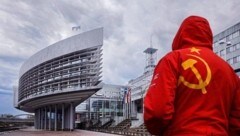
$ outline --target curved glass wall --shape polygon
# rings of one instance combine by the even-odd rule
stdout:
[[[18,100],[19,101],[32,97],[45,94],[49,94],[58,92],[63,91],[74,90],[78,90],[93,86],[95,86],[100,83],[101,65],[101,61],[102,51],[101,49],[102,45],[97,46],[78,51],[63,55],[47,61],[36,66],[32,68],[22,75],[19,81],[19,85]]]

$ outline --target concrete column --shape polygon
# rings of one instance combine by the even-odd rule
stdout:
[[[39,108],[38,111],[38,129],[41,129],[41,116],[40,112],[41,112]]]
[[[35,114],[34,125],[35,129],[38,129],[38,111],[39,110],[35,109]]]
[[[38,111],[38,129],[41,129],[41,112],[39,108]]]
[[[49,106],[49,130],[51,130],[51,119],[52,121],[51,112],[51,106]]]
[[[69,122],[70,114],[70,105],[66,105],[65,103],[65,107],[64,118],[64,129],[70,129],[70,124],[69,126],[70,120]]]
[[[54,130],[57,131],[57,105],[55,105],[55,109],[54,120]]]
[[[39,129],[43,129],[43,117],[44,115],[43,110],[44,109],[40,108],[40,112],[41,120],[41,128]]]
[[[98,115],[99,117],[98,112],[98,111],[100,108],[98,104],[99,99],[98,101],[97,99],[97,108],[96,112],[97,116],[97,120],[99,119]]]
[[[127,105],[127,119],[129,119],[129,103],[125,104]]]
[[[37,129],[37,110],[35,110],[34,113],[34,128]]]
[[[46,131],[47,127],[47,108],[45,106],[45,108],[44,120],[45,118],[44,122],[45,120],[44,124],[44,128]]]
[[[133,110],[133,101],[131,101],[131,103],[130,114],[130,118],[132,118]]]
[[[125,120],[125,103],[123,103],[123,117]]]
[[[102,118],[106,118],[104,116],[104,110],[105,112],[104,107],[104,101],[106,100],[102,100]]]
[[[70,131],[74,130],[73,129],[73,103],[70,103],[70,117],[69,115],[70,119],[69,117],[70,127]]]
[[[91,119],[91,99],[89,97],[89,122]]]
[[[64,130],[64,120],[65,122],[64,117],[64,104],[62,104],[62,130]]]
[[[133,104],[132,108],[133,106],[132,110],[134,117],[137,118],[137,110],[135,101],[134,100],[132,104]]]

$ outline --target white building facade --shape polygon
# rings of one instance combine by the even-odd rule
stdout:
[[[156,55],[157,49],[150,47],[151,48],[147,48],[144,52],[146,55],[146,65],[144,71],[144,73],[138,77],[129,81],[128,84],[128,86],[131,90],[131,95],[130,112],[130,117],[132,120],[132,127],[136,127],[142,124],[143,122],[143,99],[149,86],[156,64],[155,64],[157,56]]]
[[[15,108],[31,113],[35,113],[35,129],[54,130],[73,130],[74,128],[75,107],[96,92],[101,89],[100,81],[101,75],[102,54],[103,38],[103,28],[99,28],[76,35],[60,41],[41,50],[32,56],[27,60],[24,63],[21,67],[19,74],[19,83],[18,87],[14,87],[14,104]]]
[[[213,47],[214,52],[225,60],[232,66],[236,73],[240,76],[240,22],[233,26],[214,36],[214,42]]]

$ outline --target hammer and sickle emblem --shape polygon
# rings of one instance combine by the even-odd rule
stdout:
[[[205,94],[207,93],[206,86],[210,83],[211,77],[211,71],[208,64],[207,64],[205,60],[204,60],[200,57],[195,55],[189,54],[187,55],[190,56],[191,56],[198,59],[203,62],[205,66],[207,71],[207,75],[205,80],[204,82],[197,68],[194,66],[198,61],[194,59],[188,59],[182,63],[182,66],[184,70],[191,69],[191,70],[195,75],[198,80],[199,83],[198,84],[194,84],[190,83],[189,82],[185,80],[183,76],[180,76],[179,79],[178,84],[182,83],[186,86],[192,89],[201,89],[202,93]]]

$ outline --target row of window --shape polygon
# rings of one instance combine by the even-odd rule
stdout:
[[[68,54],[48,61],[33,68],[28,71],[20,78],[19,83],[19,101],[26,98],[33,96],[39,95],[45,93],[64,90],[68,90],[70,88],[84,88],[89,86],[93,86],[99,82],[101,66],[101,51],[99,47],[96,47],[90,50],[90,49],[86,52],[81,51]]]
[[[222,57],[225,55],[225,50],[224,49],[220,51],[220,54],[216,53],[218,56],[219,54],[221,58]]]
[[[222,38],[218,41],[213,44],[214,47],[218,46],[219,44],[228,42],[233,39],[240,36],[240,30],[238,30],[233,33],[223,38]]]
[[[227,60],[227,61],[230,65],[240,62],[240,55],[235,57],[234,57]]]
[[[240,49],[240,43],[234,45],[233,46],[227,47],[226,52],[227,54],[239,49]]]
[[[225,53],[225,49],[220,50],[220,52],[217,52],[215,53],[221,57],[224,57],[225,54],[228,54],[240,49],[240,43],[236,43],[238,44],[234,44],[233,46],[227,47],[226,51]]]

